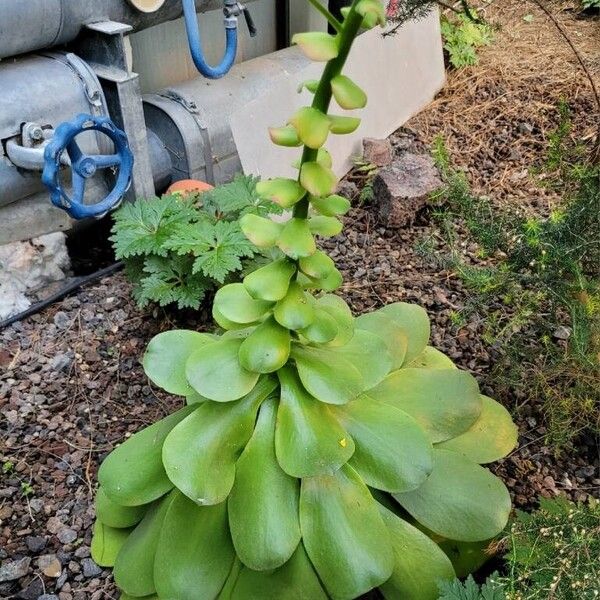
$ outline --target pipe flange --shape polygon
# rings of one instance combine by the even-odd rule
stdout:
[[[164,4],[166,0],[127,0],[131,5],[139,11],[145,13],[152,13],[158,11]]]

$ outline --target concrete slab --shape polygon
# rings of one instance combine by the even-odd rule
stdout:
[[[326,146],[334,157],[334,169],[340,177],[352,168],[352,157],[361,155],[361,140],[366,137],[382,138],[388,136],[429,103],[446,82],[438,12],[434,11],[425,19],[408,23],[394,36],[383,37],[380,30],[372,30],[361,35],[358,39],[349,60],[345,73],[356,81],[369,94],[369,103],[366,109],[358,111],[343,111],[337,107],[332,107],[331,113],[350,115],[354,113],[362,118],[362,125],[355,134],[343,136],[331,136]],[[296,93],[300,81],[319,78],[324,65],[315,63],[299,72],[279,78],[270,91],[232,115],[231,127],[244,171],[264,177],[285,176],[293,177],[298,173],[290,165],[298,156],[299,150],[273,146],[268,135],[268,127],[283,125],[296,108],[310,104],[312,97],[308,92]]]

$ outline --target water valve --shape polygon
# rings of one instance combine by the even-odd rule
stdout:
[[[130,150],[126,134],[115,126],[109,118],[81,114],[72,121],[63,123],[56,128],[53,138],[46,147],[44,154],[45,164],[42,176],[42,180],[50,192],[52,203],[67,212],[72,218],[81,219],[92,217],[99,218],[118,206],[130,186],[134,159]],[[93,177],[98,170],[109,169],[115,170],[115,183],[109,194],[100,202],[93,204],[85,204],[84,200],[87,180]],[[88,155],[83,153],[76,140],[77,136],[88,131],[97,131],[107,136],[114,143],[114,154],[100,155]],[[72,192],[70,196],[60,180],[61,165],[65,162],[62,154],[66,152],[71,165]]]

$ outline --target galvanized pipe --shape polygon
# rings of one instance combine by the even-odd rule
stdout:
[[[0,59],[9,57],[44,48],[48,48],[73,41],[87,24],[109,20],[131,25],[134,31],[143,30],[158,24],[178,18],[183,14],[181,0],[166,0],[163,6],[155,12],[142,12],[125,0],[1,0],[0,5]],[[222,8],[224,0],[195,0],[197,11],[202,12]]]

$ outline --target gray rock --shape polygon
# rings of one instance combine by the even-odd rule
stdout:
[[[53,357],[50,363],[50,369],[54,371],[59,372],[64,371],[68,369],[72,363],[74,359],[74,354],[71,352],[67,352],[65,353],[60,353]]]
[[[572,329],[568,327],[564,326],[559,326],[553,333],[553,337],[556,339],[563,340],[569,340],[572,334]]]
[[[339,183],[337,188],[336,193],[346,198],[351,201],[357,196],[359,192],[358,188],[355,183],[349,181],[344,179]]]
[[[81,562],[83,569],[83,573],[84,577],[88,578],[97,577],[102,573],[102,569],[90,558],[84,558]]]
[[[54,324],[60,329],[66,329],[70,326],[71,322],[71,318],[63,311],[58,311],[54,317]]]
[[[64,527],[59,530],[57,534],[59,541],[63,544],[69,544],[73,542],[77,539],[77,534],[74,530],[67,527]]]
[[[43,594],[44,590],[44,586],[43,582],[39,577],[35,577],[28,585],[17,594],[17,598],[20,600],[37,600]]]
[[[28,536],[26,539],[26,545],[30,551],[36,553],[42,550],[46,547],[47,541],[44,537],[38,536]]]
[[[406,153],[387,166],[382,168],[374,179],[373,186],[374,198],[373,203],[381,223],[388,227],[399,228],[411,225],[414,221],[418,212],[430,203],[430,194],[443,186],[433,160],[430,156]]]
[[[39,597],[37,600],[59,600],[59,597],[54,594],[44,594],[40,596]]]
[[[8,562],[0,567],[0,582],[13,581],[25,576],[28,572],[31,560],[28,556],[21,559]]]

